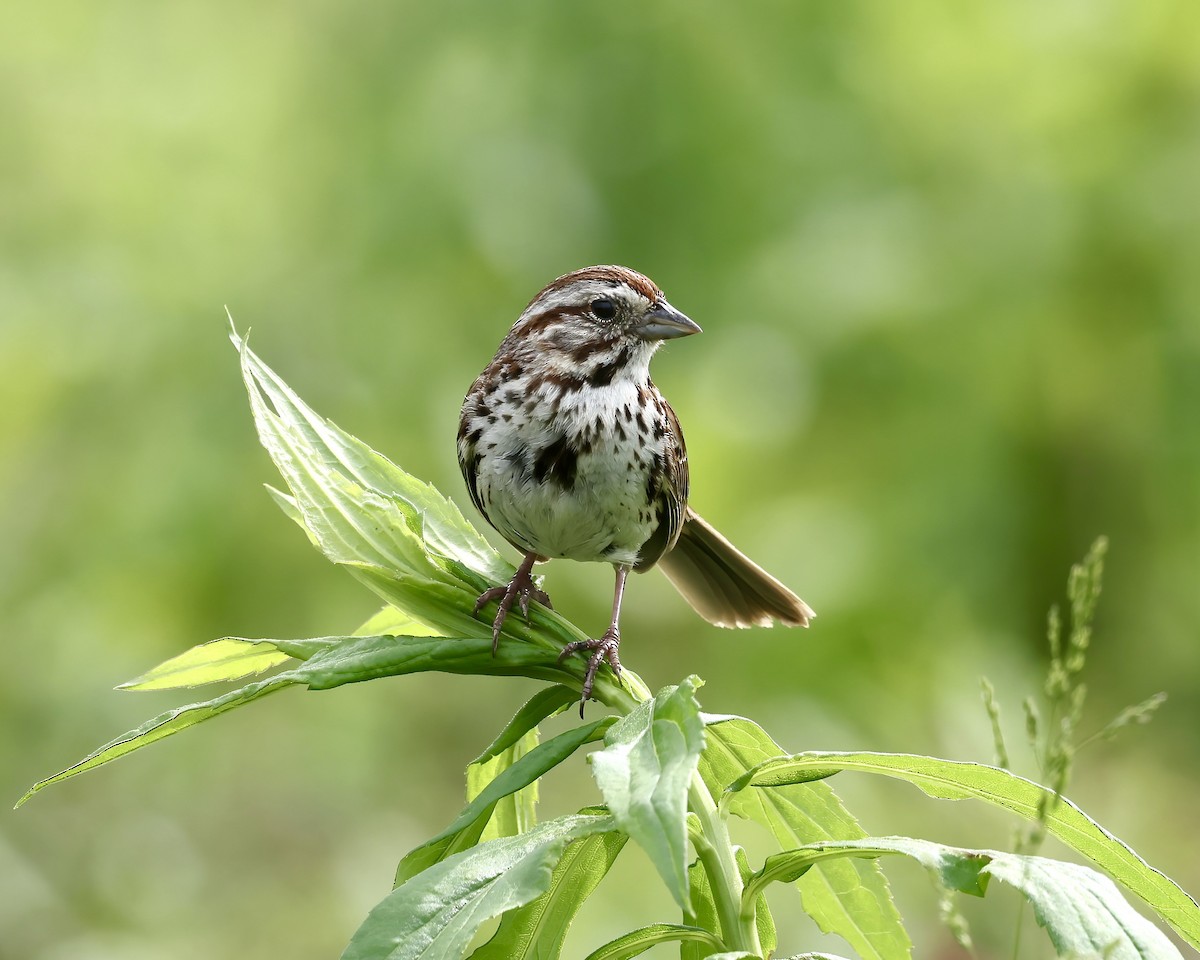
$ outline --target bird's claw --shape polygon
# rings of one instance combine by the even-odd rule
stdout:
[[[560,663],[569,656],[580,651],[590,651],[581,692],[580,709],[581,719],[584,714],[584,706],[591,697],[597,672],[602,662],[607,662],[613,671],[614,675],[619,678],[622,670],[618,654],[620,638],[619,631],[614,627],[610,627],[601,638],[570,642],[564,647],[558,658]]]
[[[497,612],[493,622],[492,639],[492,655],[496,656],[501,631],[506,618],[514,603],[518,603],[527,623],[529,622],[529,600],[534,600],[553,610],[548,594],[537,587],[531,575],[519,569],[507,585],[493,587],[486,590],[478,597],[473,611],[476,616],[485,605],[494,600],[499,600]]]

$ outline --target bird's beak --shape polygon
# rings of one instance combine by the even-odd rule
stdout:
[[[642,320],[631,328],[631,332],[643,340],[654,341],[678,338],[702,332],[700,326],[664,300],[659,300],[644,316]]]

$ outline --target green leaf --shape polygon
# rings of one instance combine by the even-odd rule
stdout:
[[[473,763],[477,764],[482,763],[509,747],[544,720],[578,701],[579,693],[569,687],[556,685],[540,690],[524,705],[496,738]]]
[[[15,806],[20,807],[35,794],[46,787],[86,772],[234,708],[242,706],[286,687],[301,681],[289,672],[256,682],[208,701],[187,705],[165,712],[111,741],[68,768],[33,785]]]
[[[371,910],[342,955],[343,960],[459,960],[481,926],[491,919],[533,901],[549,888],[553,871],[569,842],[594,834],[609,832],[616,828],[611,816],[573,815],[546,822],[519,836],[497,839],[465,850],[412,877]]]
[[[357,636],[379,635],[434,636],[440,635],[435,629],[417,620],[410,615],[390,604],[385,604],[377,613],[373,615],[353,633]]]
[[[484,841],[506,836],[512,836],[529,830],[536,823],[537,783],[535,779],[519,789],[508,793],[495,803],[480,838]],[[468,803],[476,799],[502,774],[537,746],[539,741],[538,729],[534,727],[506,748],[486,759],[469,764],[466,771],[467,797]]]
[[[234,333],[233,340],[240,352],[244,377],[261,440],[284,477],[306,526],[335,562],[347,560],[413,559],[415,543],[420,557],[411,573],[426,570],[424,545],[441,557],[453,559],[488,581],[507,581],[513,569],[466,521],[456,506],[430,485],[421,482],[360,441],[315,413]],[[372,516],[384,521],[378,526],[362,521]],[[346,494],[357,498],[357,504],[342,501]]]
[[[398,867],[395,882],[397,886],[438,862],[464,849],[476,844],[499,801],[532,783],[571,755],[583,744],[598,740],[615,721],[613,717],[605,717],[569,730],[535,747],[499,774],[471,800],[450,826],[406,855]]]
[[[509,580],[514,570],[463,517],[456,506],[433,487],[407,474],[385,457],[314,412],[234,333],[231,339],[240,351],[242,370],[259,437],[287,484],[289,493],[271,490],[274,499],[329,559],[343,567],[392,606],[423,625],[424,629],[382,628],[374,632],[433,633],[451,637],[478,637],[490,629],[472,610],[482,589]],[[528,617],[507,617],[500,647],[525,643],[557,655],[564,643],[586,638],[582,631],[553,611],[534,603]],[[601,672],[594,695],[603,702],[628,701],[628,696],[611,674]],[[581,658],[572,658],[551,675],[543,671],[541,678],[581,685],[585,665]],[[642,682],[627,669],[623,674],[624,686],[640,696],[649,696]]]
[[[505,913],[497,931],[490,940],[471,955],[471,960],[557,960],[560,956],[565,937],[579,909],[607,873],[629,837],[619,830],[593,835],[571,842],[565,849],[552,875],[549,887],[540,897],[525,906]],[[602,807],[581,811],[585,814],[602,812]]]
[[[754,902],[756,927],[761,947],[766,956],[771,956],[777,947],[777,933],[770,909],[764,894],[759,894]],[[742,847],[738,846],[735,849],[735,858],[743,883],[747,882],[754,874],[745,851]],[[749,902],[751,898],[745,898],[745,902]]]
[[[586,960],[626,960],[639,955],[657,944],[674,941],[695,942],[720,949],[722,944],[713,934],[702,928],[678,924],[658,923],[640,928],[615,939],[588,955]],[[737,954],[737,956],[751,956],[748,954]],[[714,954],[705,954],[711,958]]]
[[[72,766],[35,784],[18,803],[17,807],[45,787],[93,769],[230,710],[248,704],[287,686],[305,685],[311,690],[324,690],[350,683],[433,670],[452,673],[522,675],[553,681],[573,678],[557,666],[555,652],[521,644],[503,644],[495,657],[491,652],[491,637],[473,638],[366,636],[316,638],[296,641],[263,641],[304,662],[288,670],[206,701],[174,708],[109,742]]]
[[[818,869],[806,873],[798,882],[805,910],[824,932],[837,934],[847,941],[865,960],[899,960],[910,956],[912,945],[891,897],[886,878],[875,862],[837,860],[821,863]],[[866,834],[827,783],[805,783],[770,791],[745,792],[723,804],[730,812],[765,826],[783,848],[824,840],[854,840]],[[700,773],[715,796],[719,796],[727,784],[768,759],[785,753],[759,725],[740,717],[705,715],[707,746],[700,762]]]
[[[720,930],[720,920],[706,870],[701,862],[697,859],[688,868],[690,903],[690,909],[684,912],[685,925],[711,931]],[[722,949],[722,944],[715,940],[685,940],[680,945],[681,960],[704,960]]]
[[[227,637],[198,645],[164,662],[138,677],[118,685],[117,689],[142,691],[187,688],[218,682],[233,681],[258,674],[287,662],[292,657],[281,651],[272,641]]]
[[[677,687],[667,687],[616,723],[606,734],[606,748],[590,755],[593,773],[604,799],[620,826],[645,849],[679,905],[688,909],[687,846],[687,792],[704,744],[704,730],[694,692],[701,681],[691,676]]]
[[[934,798],[945,799],[977,798],[1035,821],[1044,807],[1041,801],[1053,791],[1002,769],[982,764],[953,761],[908,754],[812,752],[766,761],[729,786],[731,797],[751,787],[773,787],[803,783],[845,770],[880,774],[909,781]],[[1184,937],[1192,946],[1200,948],[1200,907],[1186,892],[1067,800],[1061,797],[1044,816],[1048,831],[1102,868],[1139,896]]]
[[[966,850],[906,837],[888,837],[816,844],[770,857],[745,887],[745,897],[757,896],[765,885],[775,880],[791,881],[819,861],[834,857],[876,857],[893,854],[911,857],[936,874],[942,886],[975,896],[984,896],[989,878],[994,877],[1017,888],[1031,902],[1038,922],[1046,929],[1059,957],[1103,956],[1108,960],[1179,960],[1180,954],[1163,933],[1129,906],[1111,880],[1088,868],[1045,858],[984,850]]]

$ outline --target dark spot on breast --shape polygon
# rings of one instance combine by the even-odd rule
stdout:
[[[627,434],[620,420],[614,420],[614,425],[616,433],[619,439],[623,441],[623,440],[627,439]]]
[[[477,444],[481,438],[483,433],[483,427],[478,427],[470,433],[467,437],[468,442],[471,444]]]
[[[644,418],[642,410],[639,408],[636,415],[636,420],[639,432],[644,434],[647,430],[647,425]]]
[[[588,384],[594,387],[600,387],[610,385],[618,371],[627,366],[630,358],[630,352],[628,347],[624,347],[610,360],[598,364],[590,373],[587,380]]]
[[[533,461],[532,468],[533,476],[538,483],[553,482],[565,491],[572,489],[575,481],[577,465],[577,453],[565,435],[557,438],[539,451]]]
[[[623,414],[626,422],[632,422],[632,412],[630,404],[626,403],[623,408]]]

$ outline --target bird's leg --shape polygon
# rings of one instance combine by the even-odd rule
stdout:
[[[616,577],[611,621],[609,626],[601,638],[570,642],[564,647],[558,658],[560,663],[567,657],[581,650],[591,651],[591,655],[588,659],[581,693],[580,716],[583,717],[584,705],[591,696],[596,674],[602,662],[607,661],[616,676],[620,677],[621,667],[618,652],[620,639],[619,626],[619,617],[625,582],[630,569],[628,565],[615,565]]]
[[[476,615],[490,601],[499,600],[498,610],[493,623],[493,635],[492,654],[496,655],[501,630],[507,615],[515,602],[519,603],[522,612],[528,623],[529,617],[529,603],[532,598],[547,607],[553,609],[549,596],[535,585],[531,572],[534,564],[539,558],[537,554],[530,552],[525,556],[513,577],[507,585],[494,587],[483,592],[476,601],[474,611]]]

